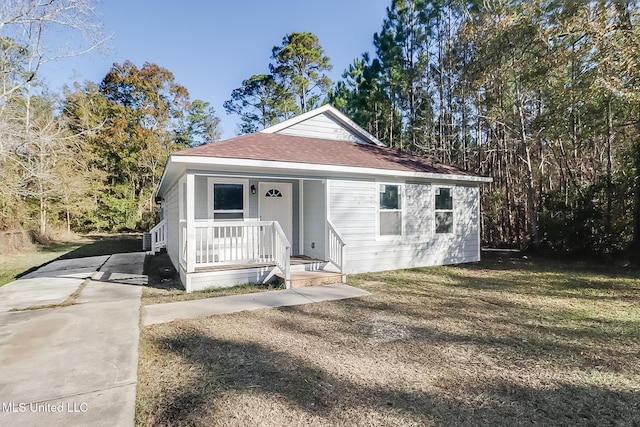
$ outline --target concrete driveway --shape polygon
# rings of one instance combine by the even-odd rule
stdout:
[[[51,426],[130,426],[134,425],[139,331],[139,317],[141,290],[140,284],[146,283],[146,277],[142,275],[144,252],[72,260],[56,261],[14,282],[0,287],[0,426],[46,425]],[[50,307],[65,302],[72,305]]]

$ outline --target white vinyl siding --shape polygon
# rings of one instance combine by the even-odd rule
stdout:
[[[281,130],[277,133],[288,135],[335,140],[339,140],[363,143],[361,139],[353,133],[349,131],[333,119],[325,114],[321,114]]]
[[[405,223],[405,235],[408,240],[415,241],[420,239],[432,232],[433,211],[430,207],[430,203],[425,203],[431,199],[432,189],[432,185],[428,183],[412,183],[410,182],[405,185],[405,216],[408,220]]]
[[[179,266],[179,237],[180,233],[179,228],[179,185],[177,181],[176,183],[166,194],[163,204],[168,227],[167,232],[167,252],[174,266]]]
[[[479,205],[480,201],[479,190],[478,186],[456,186],[454,189],[454,201],[455,235],[474,245],[477,252],[480,245],[479,234],[480,230],[479,221],[479,216],[480,212]]]
[[[378,205],[378,184],[374,181],[330,180],[330,219],[346,241],[347,247],[347,274],[477,261],[479,257],[478,247],[478,188],[474,186],[466,187],[451,186],[456,200],[454,216],[457,222],[454,234],[434,234],[432,221],[435,204],[432,194],[432,188],[438,184],[410,182],[405,184],[405,236],[387,240],[377,239],[376,220]]]

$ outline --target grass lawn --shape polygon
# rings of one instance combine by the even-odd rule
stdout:
[[[272,426],[325,425],[593,425],[640,426],[640,275],[588,270],[583,266],[509,259],[464,266],[428,268],[349,277],[351,284],[372,292],[372,297],[195,319],[144,328],[141,333],[136,423],[140,425],[267,425]]]
[[[13,281],[25,274],[44,264],[48,263],[63,255],[80,247],[84,243],[81,241],[76,242],[69,242],[57,244],[46,247],[38,247],[31,251],[12,254],[6,254],[0,255],[0,286]]]
[[[62,242],[46,246],[39,246],[31,251],[12,254],[0,255],[0,286],[15,280],[23,275],[28,273],[43,265],[57,259],[68,259],[128,252],[140,251],[142,247],[142,240],[139,235],[131,234],[119,234],[117,235],[91,235],[83,236],[76,241]]]

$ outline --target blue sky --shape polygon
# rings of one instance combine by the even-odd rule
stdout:
[[[105,31],[112,36],[107,53],[93,53],[80,57],[61,60],[47,64],[42,70],[42,76],[52,90],[57,91],[65,84],[87,80],[99,83],[114,62],[133,61],[139,68],[145,62],[155,63],[172,71],[177,82],[188,89],[192,99],[200,99],[210,102],[222,120],[223,139],[236,135],[238,118],[225,113],[221,104],[230,97],[231,91],[240,85],[242,80],[254,74],[267,72],[272,46],[280,44],[285,35],[292,32],[310,31],[317,35],[334,68],[329,75],[333,81],[338,80],[345,68],[365,51],[373,52],[373,34],[380,31],[387,7],[391,0],[325,0],[321,2],[308,2],[296,0],[246,1],[225,1],[105,0],[97,5]]]

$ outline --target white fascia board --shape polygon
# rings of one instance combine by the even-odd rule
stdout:
[[[350,130],[360,135],[372,143],[379,146],[387,146],[358,125],[334,107],[329,104],[325,104],[325,105],[274,125],[259,131],[262,133],[275,133],[311,118],[326,112],[328,113]]]
[[[163,172],[162,176],[155,193],[154,198],[157,199],[164,184],[166,179],[167,179],[167,175],[171,158],[169,158],[166,163]]]
[[[171,156],[170,163],[181,164],[185,166],[198,164],[209,166],[256,168],[261,168],[302,174],[311,172],[320,175],[341,176],[358,175],[381,176],[428,179],[437,180],[480,183],[493,182],[492,178],[477,176],[408,171],[358,167],[304,163],[284,162],[259,160],[230,158],[202,157],[190,156]]]

